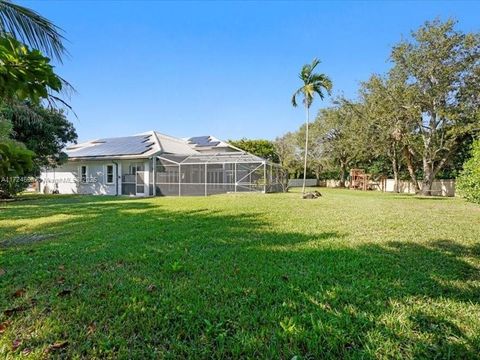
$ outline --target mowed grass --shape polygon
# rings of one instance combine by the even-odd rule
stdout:
[[[322,190],[324,196],[317,200],[301,200],[299,193],[277,194],[231,194],[208,197],[156,198],[131,199],[110,197],[70,196],[44,197],[4,205],[0,211],[0,358],[43,358],[47,357],[148,359],[153,358],[296,358],[480,358],[480,208],[458,199],[418,198],[411,196],[342,190]]]

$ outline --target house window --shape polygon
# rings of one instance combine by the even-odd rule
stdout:
[[[87,166],[83,165],[82,165],[80,169],[80,179],[82,183],[86,183],[87,181]]]
[[[114,178],[113,165],[107,165],[106,168],[106,183],[109,184],[113,184],[114,180]]]
[[[137,166],[135,165],[130,165],[129,169],[129,173],[132,175],[136,175]]]

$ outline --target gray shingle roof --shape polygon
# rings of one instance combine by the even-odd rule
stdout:
[[[180,154],[193,154],[198,152],[192,148],[188,143],[188,142],[183,139],[177,138],[160,133],[155,131],[154,133],[158,141],[159,145],[161,151],[165,153]]]

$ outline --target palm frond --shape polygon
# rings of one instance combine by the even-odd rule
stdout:
[[[296,99],[298,95],[302,94],[303,92],[303,87],[302,87],[298,89],[297,89],[294,94],[293,93],[292,99],[291,101],[293,106],[296,107],[298,106]]]
[[[319,65],[321,61],[317,58],[314,58],[312,61],[311,65],[310,63],[311,72],[313,73],[314,69]]]
[[[46,99],[49,107],[52,108],[59,108],[59,104],[68,112],[70,110],[77,119],[78,117],[76,113],[73,109],[71,105],[69,104],[64,100],[59,97],[49,93],[49,97]]]
[[[8,0],[0,0],[0,34],[10,33],[14,37],[21,42],[29,44],[31,47],[45,52],[48,56],[52,56],[61,61],[62,55],[68,54],[63,44],[64,38],[61,33],[62,30],[56,26],[50,21],[34,11],[19,5],[15,4]]]
[[[322,87],[323,88],[329,92],[331,91],[332,87],[332,82],[329,77],[324,74],[313,74],[311,78],[311,82],[316,86]]]
[[[62,93],[69,98],[71,98],[72,95],[77,93],[76,89],[74,88],[72,84],[60,76],[57,77],[60,79],[62,86],[61,93]]]
[[[331,96],[332,82],[326,75],[322,74],[318,74],[314,80],[314,90],[319,96],[322,100],[324,97],[323,90],[326,90],[327,94]]]
[[[309,108],[313,102],[316,93],[322,99],[324,99],[324,90],[330,95],[332,87],[332,82],[328,76],[324,74],[318,73],[313,72],[316,66],[320,65],[320,60],[314,58],[311,64],[305,64],[300,72],[299,77],[304,84],[302,87],[295,92],[292,98],[292,104],[295,108],[297,105],[296,97],[300,94],[304,95],[303,96],[303,102],[305,106]]]
[[[313,87],[313,91],[311,92],[318,94],[319,98],[320,97],[323,101],[324,97],[323,87],[318,85],[314,85]],[[313,95],[312,97],[312,102],[313,100]]]
[[[309,64],[305,64],[302,68],[302,69],[299,75],[300,80],[302,80],[305,84],[309,82],[309,79],[311,75],[311,69]]]

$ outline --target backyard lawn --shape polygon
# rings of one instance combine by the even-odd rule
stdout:
[[[438,198],[426,199],[411,196],[342,190],[322,190],[325,196],[316,200],[302,200],[298,193],[280,194],[233,194],[208,197],[156,198],[137,199],[84,196],[41,197],[0,206],[0,357],[133,358],[294,358],[480,358],[480,207],[456,199]]]

